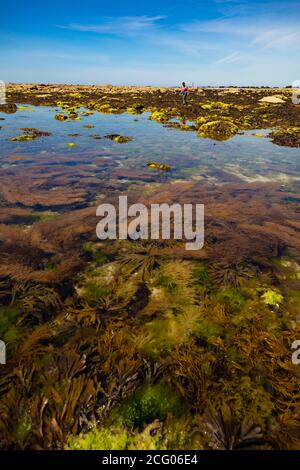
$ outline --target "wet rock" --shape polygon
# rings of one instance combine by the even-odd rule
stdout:
[[[61,121],[65,121],[69,118],[67,117],[69,116],[61,114],[57,114],[54,116],[56,120]]]
[[[143,111],[144,110],[144,106],[141,104],[137,104],[127,108],[127,112],[130,114],[141,114]]]
[[[94,109],[97,111],[104,113],[111,114],[117,114],[121,112],[119,109],[113,107],[108,104],[104,104],[102,105],[95,105]]]
[[[4,104],[0,105],[0,112],[3,112],[7,114],[11,114],[16,113],[18,108],[17,108],[16,104]]]
[[[90,137],[96,140],[101,140],[103,137],[101,135],[93,134],[94,135],[90,135]]]
[[[184,131],[193,131],[197,130],[197,127],[194,125],[190,125],[186,124],[183,122],[170,122],[166,124],[165,123],[164,127],[178,129]]]
[[[153,111],[150,117],[151,120],[154,120],[158,122],[163,123],[167,122],[169,119],[168,115],[165,112],[161,111]]]
[[[218,101],[214,101],[210,103],[206,103],[201,106],[202,109],[209,110],[215,110],[228,111],[231,107],[232,105],[230,104]]]
[[[78,118],[78,114],[76,112],[72,111],[71,111],[68,116],[69,118],[73,120]]]
[[[33,136],[33,138],[35,138],[43,136],[48,136],[53,135],[49,132],[45,131],[41,131],[35,128],[22,128],[19,130],[21,130],[27,134]]]
[[[118,143],[126,143],[132,140],[132,137],[123,136],[118,134],[111,134],[104,136],[104,138],[112,140]]]
[[[41,131],[35,128],[21,128],[21,130],[25,133],[22,135],[10,138],[9,140],[14,142],[15,141],[19,142],[24,141],[31,141],[39,137],[45,136],[49,136],[52,134],[49,132],[45,131]]]
[[[30,141],[34,140],[34,136],[33,135],[25,134],[24,135],[20,135],[20,136],[13,137],[7,140],[14,142],[29,141]]]
[[[165,171],[169,171],[171,168],[171,166],[167,164],[163,164],[156,162],[149,162],[148,161],[147,166],[153,169],[157,169]]]
[[[273,143],[280,146],[296,147],[300,147],[300,127],[295,127],[293,128],[289,128],[285,130],[276,131],[272,132],[268,135]]]
[[[212,121],[201,125],[198,131],[199,136],[204,137],[210,138],[216,140],[226,140],[234,136],[238,131],[238,127],[232,122],[228,120],[219,120],[215,121]]]

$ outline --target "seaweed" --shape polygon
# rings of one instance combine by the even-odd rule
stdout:
[[[245,418],[239,425],[233,419],[230,407],[226,403],[217,411],[211,407],[205,413],[203,419],[206,432],[206,436],[208,440],[208,446],[214,449],[223,450],[242,449],[261,446],[262,444],[266,444],[261,428],[253,423],[250,418]]]
[[[0,371],[0,428],[2,449],[255,449],[259,448],[298,449],[300,441],[299,371],[291,360],[291,345],[299,333],[299,265],[300,261],[298,183],[282,186],[276,183],[233,183],[221,185],[206,183],[157,181],[157,172],[118,168],[113,159],[82,155],[75,169],[64,165],[65,155],[57,155],[54,167],[52,155],[35,155],[35,165],[22,166],[32,160],[32,156],[11,156],[5,162],[14,164],[0,170],[1,195],[0,274],[0,335],[8,344],[8,362]],[[183,241],[95,241],[95,203],[99,190],[114,203],[121,186],[119,177],[134,180],[128,198],[143,203],[193,203],[200,200],[206,207],[205,247],[200,251],[185,251]],[[79,87],[58,87],[57,92],[49,85],[47,99],[62,108],[62,121],[91,115],[91,111],[80,112],[81,105],[99,112],[152,112],[152,118],[164,123],[181,114],[176,91],[143,91],[139,95],[127,90],[120,101],[119,91],[96,88],[91,95]],[[272,124],[282,131],[282,114],[273,112],[274,105],[281,111],[281,104],[259,105],[263,91],[224,95],[220,91],[206,90],[191,96],[191,106],[186,107],[187,119],[192,119],[199,127],[217,121],[219,134],[234,130]],[[296,125],[295,113],[286,101],[288,119]],[[44,99],[28,95],[27,101]]]
[[[199,128],[198,131],[199,136],[211,138],[217,140],[226,140],[234,136],[238,132],[238,128],[235,124],[231,122],[226,120],[221,121],[219,120],[203,123]]]

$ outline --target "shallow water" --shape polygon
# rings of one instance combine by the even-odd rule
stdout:
[[[54,119],[54,115],[60,111],[52,107],[37,107],[26,105],[26,109],[19,110],[14,114],[0,113],[1,121],[0,137],[1,141],[0,161],[12,155],[40,155],[44,153],[53,155],[54,161],[56,154],[69,156],[65,164],[76,164],[80,155],[98,155],[111,157],[122,168],[139,170],[154,171],[146,167],[148,161],[156,161],[171,164],[172,170],[168,175],[168,179],[206,179],[221,183],[233,181],[240,178],[246,181],[278,181],[285,183],[300,178],[300,168],[299,149],[275,146],[267,137],[257,137],[252,134],[260,133],[266,136],[269,131],[263,130],[249,131],[223,142],[202,138],[194,132],[168,128],[149,119],[149,114],[136,115],[124,114],[111,115],[95,112],[92,116],[82,117],[80,121],[61,122]],[[22,134],[21,127],[35,128],[51,132],[52,136],[40,137],[33,141],[11,142],[7,139]],[[121,145],[108,139],[96,140],[90,136],[94,134],[102,136],[109,134],[120,134],[133,137],[133,141]],[[76,143],[76,147],[71,148],[66,145],[71,142]],[[93,129],[86,129],[84,125],[94,125]],[[68,134],[80,134],[77,136],[68,136]],[[5,166],[15,164],[6,162]]]

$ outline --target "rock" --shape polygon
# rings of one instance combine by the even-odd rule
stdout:
[[[218,101],[211,101],[213,102],[203,104],[201,107],[202,109],[209,110],[217,110],[226,111],[232,107],[232,105],[230,104]]]
[[[54,116],[56,120],[62,121],[66,121],[68,118],[68,116],[61,114],[57,114]]]
[[[277,131],[273,131],[267,136],[270,137],[272,142],[273,143],[280,146],[293,147],[297,148],[300,147],[300,127],[294,127],[290,128]]]
[[[238,127],[232,122],[228,120],[218,120],[216,121],[212,121],[201,125],[198,131],[198,135],[200,136],[222,141],[222,140],[226,140],[234,136],[238,131]]]
[[[35,128],[22,128],[19,130],[22,130],[25,134],[18,136],[10,138],[9,140],[15,142],[27,141],[31,141],[39,137],[46,136],[50,136],[51,134],[50,132],[42,131],[39,130]]]
[[[104,136],[104,138],[109,139],[121,144],[121,143],[125,143],[131,141],[132,139],[132,137],[123,136],[118,134],[111,134]],[[95,139],[95,136],[94,137]]]
[[[269,96],[267,96],[259,100],[259,102],[275,104],[282,104],[286,102],[279,96],[273,95]]]
[[[70,119],[74,120],[78,118],[78,114],[74,111],[71,111],[68,116]]]
[[[18,108],[17,108],[16,104],[4,104],[0,105],[0,112],[3,112],[8,114],[12,114],[16,112]]]
[[[133,140],[129,137],[124,136],[120,135],[117,135],[119,136],[116,136],[113,140],[118,143],[125,143],[131,141],[129,140]]]
[[[144,106],[141,104],[134,104],[136,105],[132,105],[132,106],[127,108],[127,112],[130,114],[142,114],[143,110],[144,110]]]
[[[164,112],[160,111],[153,111],[150,117],[151,120],[154,120],[161,123],[167,122],[169,118],[168,117]]]
[[[167,164],[163,164],[156,162],[149,162],[148,161],[147,166],[154,169],[157,169],[165,171],[169,171],[171,168],[171,166]]]
[[[21,130],[26,133],[25,134],[33,136],[35,138],[44,136],[48,136],[53,135],[49,132],[45,131],[41,131],[35,128],[22,128],[19,130]]]
[[[94,108],[97,111],[102,113],[111,114],[118,114],[122,112],[120,111],[116,108],[111,107],[109,104],[104,104],[102,105],[95,105]]]
[[[17,142],[26,141],[30,141],[34,140],[34,136],[33,135],[25,134],[26,135],[22,135],[14,137],[13,137],[7,140],[14,142],[16,141]]]

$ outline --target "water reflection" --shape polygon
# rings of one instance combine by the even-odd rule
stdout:
[[[148,119],[149,115],[145,113],[137,117],[129,114],[111,115],[97,113],[83,118],[79,121],[61,122],[54,119],[57,109],[50,107],[19,106],[18,113],[11,115],[0,113],[3,118],[0,131],[1,141],[0,161],[2,166],[25,164],[22,160],[8,160],[12,155],[23,156],[32,155],[30,161],[26,159],[26,165],[37,163],[37,158],[42,165],[43,154],[51,155],[54,164],[59,154],[63,159],[65,165],[76,165],[82,156],[97,155],[111,159],[120,169],[152,172],[145,167],[148,161],[156,161],[170,165],[172,169],[167,179],[211,179],[216,182],[229,182],[235,179],[241,179],[245,181],[292,181],[299,178],[300,163],[299,156],[299,149],[275,146],[265,137],[269,132],[265,130],[248,131],[225,142],[218,142],[199,137],[195,132],[187,132],[166,127]],[[30,142],[11,142],[6,139],[22,134],[21,127],[31,127],[50,132],[52,136],[42,137]],[[125,144],[120,144],[104,139],[94,139],[95,134],[98,138],[107,134],[120,134],[133,137],[132,141]],[[178,125],[182,128],[192,124],[183,117]],[[254,133],[258,133],[264,137],[257,138]],[[70,148],[70,143],[77,144]]]

